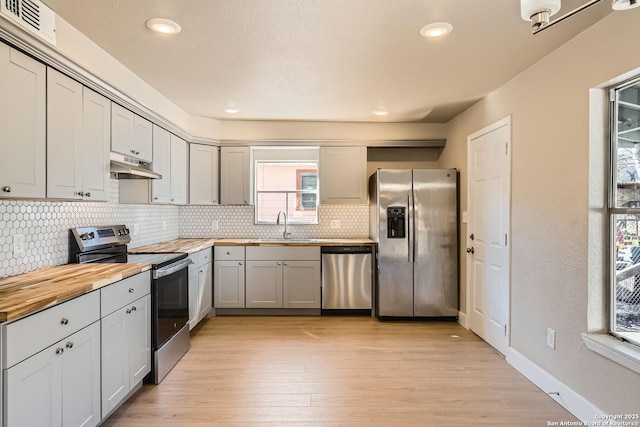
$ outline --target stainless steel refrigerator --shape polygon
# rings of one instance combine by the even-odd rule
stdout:
[[[370,177],[370,237],[377,242],[377,273],[376,312],[378,317],[417,317],[456,318],[458,314],[458,274],[457,173],[455,169],[379,169]]]

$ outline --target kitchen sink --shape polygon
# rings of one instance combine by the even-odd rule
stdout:
[[[310,243],[319,242],[327,239],[309,239],[287,238],[288,239],[280,238],[275,238],[273,239],[250,239],[249,242],[260,243],[273,243],[277,244],[286,243]]]

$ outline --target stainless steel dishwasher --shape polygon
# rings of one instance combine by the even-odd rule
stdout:
[[[349,310],[353,312],[357,310],[372,310],[372,246],[329,246],[321,248],[322,258],[322,310]]]

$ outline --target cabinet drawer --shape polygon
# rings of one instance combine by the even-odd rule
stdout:
[[[214,257],[216,261],[235,260],[239,260],[244,261],[245,257],[245,246],[214,246]]]
[[[85,327],[100,319],[100,292],[94,291],[6,325],[5,329],[6,357],[6,369]]]
[[[320,252],[320,246],[284,246],[248,246],[246,250],[246,257],[247,261],[251,260],[262,261],[274,260],[272,261],[285,260],[319,261],[321,257]]]
[[[101,289],[101,313],[103,317],[111,313],[145,295],[150,293],[150,282],[151,284],[150,272],[148,271],[130,277],[105,287]]]
[[[190,269],[197,268],[206,264],[212,261],[212,252],[211,247],[191,254],[187,257],[192,260],[194,264],[190,265]],[[244,252],[241,258],[244,259]]]

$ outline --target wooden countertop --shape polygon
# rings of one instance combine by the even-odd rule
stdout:
[[[173,253],[175,252],[191,254],[217,245],[226,246],[259,246],[274,245],[297,246],[349,246],[372,245],[376,243],[369,239],[285,239],[215,239],[211,238],[205,239],[194,239],[178,239],[166,242],[135,248],[129,250],[130,253]]]
[[[147,264],[121,263],[123,264],[72,264],[57,266],[0,279],[0,322],[11,320],[55,305],[142,272],[149,270],[151,266]]]
[[[188,239],[177,239],[165,242],[134,248],[129,248],[128,252],[133,254],[138,253],[186,253],[191,254],[212,247],[216,241],[216,239],[208,238],[192,238]]]

